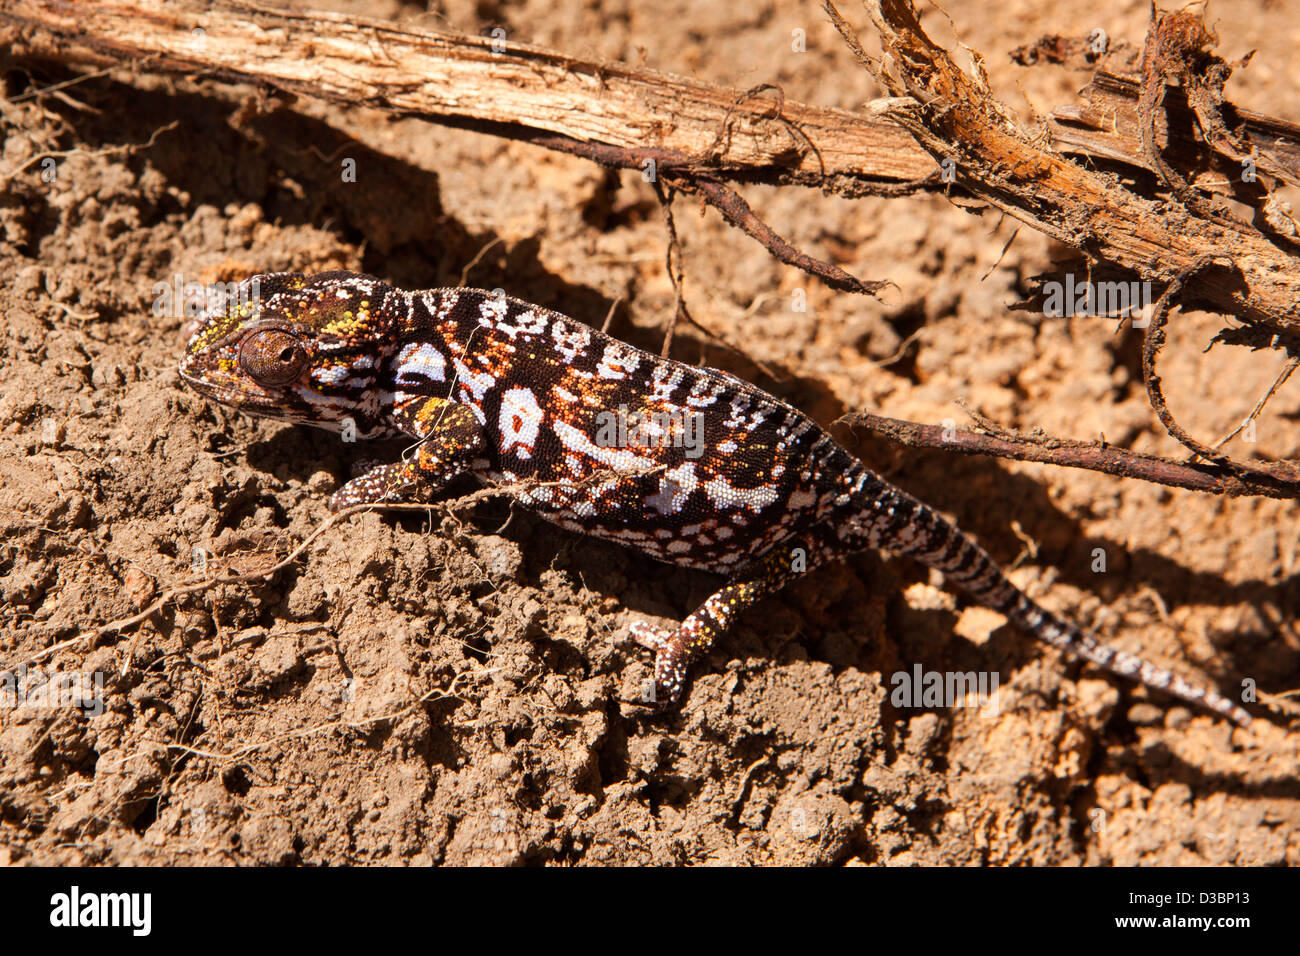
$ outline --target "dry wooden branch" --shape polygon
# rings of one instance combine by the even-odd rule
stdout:
[[[979,431],[899,420],[863,412],[851,412],[836,421],[852,428],[862,428],[899,445],[1092,470],[1124,478],[1133,478],[1167,486],[1230,496],[1261,496],[1291,499],[1300,498],[1300,489],[1293,484],[1273,480],[1265,475],[1239,475],[1216,463],[1179,462],[1129,451],[1102,444],[1020,434],[981,421]]]
[[[774,182],[797,181],[846,191],[881,182],[907,182],[928,176],[934,165],[904,131],[887,121],[864,120],[845,111],[785,102],[779,118],[772,115],[772,100],[758,97],[740,102],[734,90],[620,64],[592,61],[496,38],[467,36],[333,13],[269,8],[238,0],[203,3],[162,0],[103,0],[76,4],[60,0],[2,0],[0,23],[9,26],[15,52],[67,62],[108,64],[179,75],[206,74],[218,80],[246,82],[348,105],[364,105],[409,115],[497,124],[657,155],[663,164],[695,164]]]
[[[812,185],[851,196],[929,186],[935,164],[892,122],[860,118],[844,111],[786,102],[779,92],[775,103],[763,87],[744,93],[642,69],[582,59],[500,39],[465,36],[335,14],[272,9],[234,0],[201,5],[154,0],[102,0],[90,5],[70,5],[62,0],[0,0],[0,26],[8,26],[8,41],[18,54],[85,64],[117,64],[148,71],[246,82],[349,105],[364,105],[536,143],[615,166],[641,169],[697,192],[776,256],[847,292],[872,293],[885,283],[860,280],[835,266],[796,252],[719,180]]]
[[[1117,69],[1108,62],[1081,92],[1086,102],[1055,107],[1048,128],[1054,146],[1089,156],[1120,162],[1132,167],[1154,171],[1143,154],[1138,119],[1138,103],[1141,74],[1135,70]],[[1258,152],[1260,172],[1292,185],[1300,185],[1300,125],[1234,106],[1233,110]],[[1166,153],[1178,168],[1195,169],[1204,166],[1205,144],[1191,137],[1186,97],[1176,90],[1169,90],[1165,102],[1168,112]],[[1233,170],[1240,179],[1241,167]]]
[[[982,59],[973,53],[980,76],[968,76],[923,30],[909,0],[863,0],[884,44],[883,60],[866,55],[852,28],[828,0],[825,7],[844,38],[865,65],[896,97],[912,99],[889,114],[914,134],[918,142],[938,160],[950,159],[957,184],[1009,215],[1104,262],[1123,267],[1163,287],[1207,256],[1228,264],[1204,269],[1186,285],[1188,302],[1237,315],[1243,321],[1300,342],[1300,269],[1294,256],[1250,223],[1207,221],[1181,205],[1144,196],[1123,187],[1111,177],[1084,167],[1022,131],[1009,111],[993,97],[982,78]]]
[[[1186,280],[1212,261],[1208,257],[1192,265],[1186,274],[1178,276],[1164,291],[1156,304],[1151,321],[1144,334],[1142,358],[1142,372],[1150,403],[1167,432],[1196,455],[1213,463],[1247,484],[1263,484],[1291,490],[1300,498],[1300,470],[1291,462],[1258,463],[1235,460],[1195,439],[1178,424],[1165,402],[1161,381],[1156,369],[1156,359],[1165,342],[1165,327],[1171,305]]]

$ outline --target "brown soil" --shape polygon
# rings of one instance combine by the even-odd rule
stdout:
[[[625,631],[638,616],[680,619],[719,582],[564,532],[495,500],[460,513],[361,515],[324,533],[296,566],[259,583],[200,592],[92,650],[73,645],[39,664],[48,671],[106,674],[102,715],[32,705],[0,709],[0,863],[701,863],[1276,864],[1300,862],[1299,738],[1267,720],[1246,732],[1065,660],[939,588],[913,563],[865,555],[815,573],[762,604],[702,666],[681,711],[657,718],[630,704],[649,669]],[[253,570],[283,556],[327,516],[325,501],[358,454],[328,433],[242,418],[181,389],[176,373],[185,319],[153,310],[160,282],[233,280],[255,272],[354,267],[414,288],[449,284],[491,242],[467,282],[536,301],[598,326],[619,296],[614,333],[656,351],[672,303],[660,210],[641,176],[416,121],[300,103],[306,115],[274,111],[247,89],[234,104],[208,87],[100,77],[43,97],[3,103],[5,171],[52,152],[57,177],[43,182],[39,158],[0,194],[0,379],[0,664],[10,666],[146,605],[155,591],[189,579],[195,549],[212,553],[209,569]],[[677,205],[692,313],[738,352],[680,331],[674,355],[748,376],[826,422],[855,407],[922,421],[966,420],[958,399],[1006,425],[1177,455],[1144,403],[1134,338],[1101,319],[1055,319],[1007,309],[1064,251],[1025,229],[998,260],[1015,224],[960,210],[941,197],[847,201],[799,189],[745,189],[757,212],[798,245],[859,275],[897,283],[877,301],[830,292],[686,200]],[[1300,686],[1300,539],[1293,502],[1219,499],[1086,473],[892,450],[843,435],[872,464],[973,532],[1030,592],[1119,645],[1231,690],[1247,678],[1270,693]],[[538,2],[510,5],[452,0],[432,22],[660,68],[734,86],[780,82],[789,98],[855,108],[878,94],[813,3]],[[963,41],[986,54],[994,88],[1026,116],[1069,100],[1085,77],[1062,67],[1013,67],[1007,53],[1050,32],[1142,40],[1146,2],[963,1],[946,4]],[[1192,432],[1213,441],[1249,411],[1281,366],[1275,354],[1203,348],[1219,325],[1212,315],[1178,315],[1163,368],[1172,407]],[[1213,7],[1225,56],[1259,50],[1227,90],[1240,105],[1297,119],[1300,99],[1288,76],[1297,25],[1281,5],[1224,0]],[[972,708],[901,710],[890,704],[891,674],[926,669],[998,672],[1003,689],[996,717]],[[1297,457],[1300,391],[1292,382],[1233,452]],[[372,16],[415,15],[420,3],[333,3]],[[9,69],[9,96],[67,77]],[[340,183],[339,158],[357,158],[359,182]],[[933,8],[924,22],[939,37],[953,34]],[[807,53],[791,52],[793,29],[806,30]]]

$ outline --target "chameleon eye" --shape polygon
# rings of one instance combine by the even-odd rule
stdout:
[[[242,341],[239,351],[239,366],[260,385],[272,387],[285,385],[300,378],[307,365],[307,355],[297,336],[287,331],[273,329],[253,333]]]

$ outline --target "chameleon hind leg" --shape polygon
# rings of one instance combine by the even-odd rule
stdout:
[[[741,612],[762,598],[778,591],[789,581],[822,562],[829,552],[824,535],[811,530],[777,543],[763,555],[737,571],[727,584],[712,595],[676,628],[669,630],[637,621],[629,631],[635,642],[655,653],[654,679],[647,703],[669,705],[678,701],[685,686],[689,666],[708,652],[717,638],[732,627]]]
[[[468,470],[474,459],[481,456],[485,442],[482,428],[467,406],[436,397],[418,397],[396,406],[392,415],[401,430],[421,440],[415,446],[413,455],[401,461],[378,465],[346,483],[331,496],[329,506],[334,512],[357,504],[418,502],[429,500],[458,475]]]

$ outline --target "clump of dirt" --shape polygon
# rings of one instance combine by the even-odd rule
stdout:
[[[655,351],[674,303],[657,200],[639,175],[419,122],[302,103],[294,114],[247,91],[101,75],[54,94],[26,95],[70,76],[7,65],[0,207],[0,667],[28,664],[26,689],[49,677],[45,698],[0,707],[0,863],[713,863],[1300,864],[1297,738],[1265,720],[1245,732],[1064,660],[940,588],[913,564],[867,555],[810,574],[752,612],[703,665],[681,710],[659,717],[634,704],[650,668],[625,633],[632,619],[680,620],[719,582],[556,529],[499,499],[425,512],[357,515],[317,537],[298,561],[255,582],[197,590],[91,648],[77,636],[142,611],[162,590],[217,571],[269,569],[328,516],[325,502],[361,455],[397,455],[402,447],[361,450],[322,432],[240,417],[182,389],[175,371],[184,339],[184,284],[234,280],[256,272],[356,268],[414,288],[458,283],[502,289],[599,326],[619,298],[613,333]],[[852,407],[923,421],[964,420],[958,399],[1009,426],[1175,454],[1143,400],[1135,340],[1096,318],[1057,319],[1007,309],[1065,251],[1023,231],[1002,255],[1014,224],[956,209],[941,197],[854,201],[758,187],[745,192],[757,212],[803,249],[900,288],[877,301],[831,292],[685,202],[677,206],[692,313],[739,353],[679,330],[674,354],[747,375],[827,423]],[[1293,503],[1205,497],[1091,474],[895,450],[843,434],[872,465],[973,532],[1026,589],[1122,647],[1231,690],[1245,678],[1274,693],[1300,684],[1300,639],[1292,615],[1300,590]],[[562,0],[539,12],[499,13],[510,37],[691,74],[742,88],[779,81],[790,98],[854,107],[878,93],[817,11],[785,0],[751,14],[727,4],[628,3],[618,15]],[[1041,35],[1086,36],[1100,18],[1112,36],[1142,37],[1145,7],[1079,11],[1015,0],[994,23],[975,2],[948,4],[961,38],[985,53],[998,94],[1042,108],[1069,99],[1080,74],[1017,69],[1006,54]],[[1278,373],[1247,351],[1199,352],[1218,326],[1212,316],[1180,316],[1162,367],[1172,407],[1195,435],[1229,432]],[[1300,116],[1298,97],[1283,81],[1286,39],[1222,8],[1221,43],[1259,51],[1228,92],[1274,114]],[[914,668],[998,675],[997,707],[900,707],[893,692]],[[1241,450],[1296,457],[1300,395],[1283,390]],[[491,28],[472,4],[448,3],[443,19],[468,33]],[[356,2],[337,9],[396,17],[422,5]],[[357,159],[357,182],[340,182],[338,156]]]

